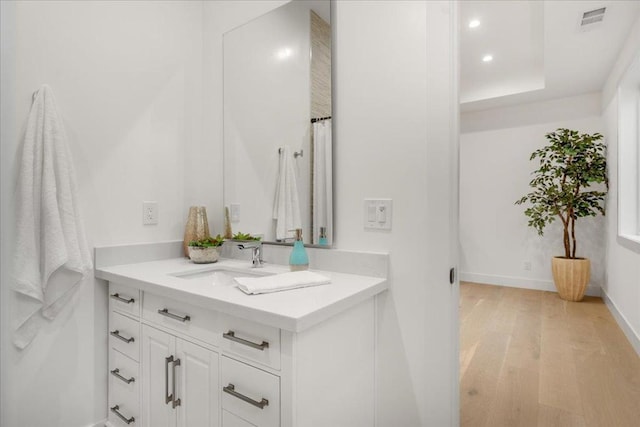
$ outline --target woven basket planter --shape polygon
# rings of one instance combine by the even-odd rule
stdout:
[[[590,280],[590,260],[585,258],[580,258],[572,259],[561,257],[554,257],[552,260],[552,271],[555,285],[561,298],[568,301],[582,301],[588,284]]]

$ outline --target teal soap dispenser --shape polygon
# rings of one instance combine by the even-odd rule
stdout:
[[[309,261],[307,253],[303,243],[302,234],[302,229],[295,229],[295,240],[293,248],[290,255],[289,262],[291,271],[298,271],[307,270],[309,266]]]
[[[319,239],[318,244],[321,245],[328,245],[328,240],[326,236],[326,227],[320,227],[319,235]]]

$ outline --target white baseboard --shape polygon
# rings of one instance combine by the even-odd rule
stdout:
[[[100,421],[89,426],[87,427],[107,427],[111,426],[107,419],[103,419],[105,420]]]
[[[605,290],[603,288],[602,293],[602,297],[606,305],[632,346],[635,350],[640,357],[640,336],[631,326],[624,315],[621,313],[616,305],[609,297]]]
[[[536,290],[557,292],[555,286],[552,281],[509,276],[491,275],[478,273],[460,272],[459,277],[461,281],[503,286]],[[601,290],[600,286],[590,284],[587,288],[585,294],[589,296],[601,296]]]

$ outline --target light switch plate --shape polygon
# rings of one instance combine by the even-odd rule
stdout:
[[[391,230],[392,224],[392,199],[364,199],[364,228],[374,230]]]

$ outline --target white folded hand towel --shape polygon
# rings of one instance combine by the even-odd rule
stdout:
[[[62,119],[57,110],[51,89],[44,84],[36,95],[28,117],[16,193],[16,243],[14,257],[14,288],[18,293],[15,310],[14,325],[14,344],[21,349],[27,346],[33,339],[42,325],[44,319],[53,320],[65,305],[71,301],[82,279],[88,275],[92,268],[91,254],[87,244],[79,209],[76,179]]]
[[[330,278],[310,271],[298,271],[296,272],[291,272],[270,276],[256,278],[248,277],[236,277],[235,279],[239,289],[248,294],[255,294],[268,293],[293,289],[312,286],[322,285],[331,283]]]

